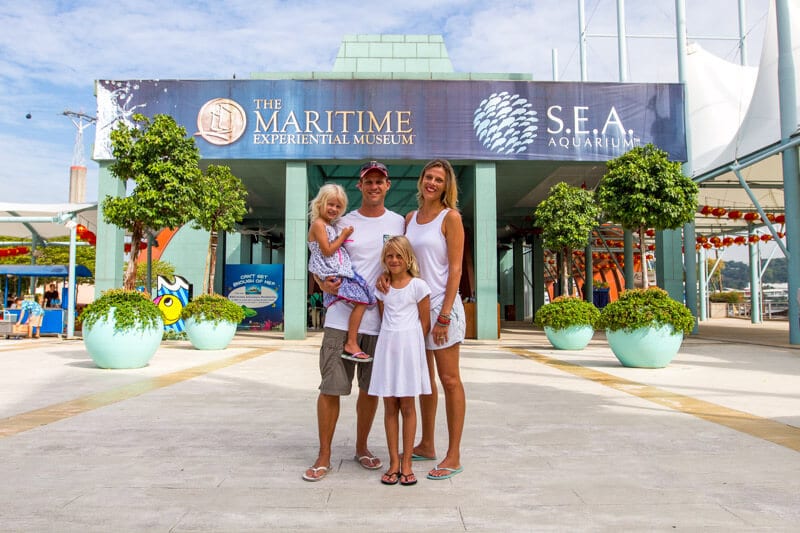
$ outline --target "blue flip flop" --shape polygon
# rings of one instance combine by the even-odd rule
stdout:
[[[446,467],[442,467],[437,465],[431,472],[438,470],[443,470],[448,472],[443,475],[434,475],[429,472],[427,475],[427,478],[433,480],[441,480],[448,479],[462,472],[464,467],[459,467],[455,469]]]
[[[420,455],[413,453],[412,454],[412,461],[421,461],[436,460],[436,457],[429,457]]]

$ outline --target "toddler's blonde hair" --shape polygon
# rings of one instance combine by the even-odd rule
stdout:
[[[332,183],[328,183],[321,186],[317,194],[309,204],[309,213],[310,223],[312,223],[321,216],[321,213],[330,197],[336,197],[342,204],[341,216],[346,212],[348,201],[344,188],[340,185]],[[335,222],[335,219],[330,222]]]
[[[386,263],[386,257],[387,251],[391,249],[400,255],[406,263],[408,272],[414,277],[419,277],[419,269],[416,257],[409,240],[405,236],[400,235],[391,237],[385,242],[381,255],[381,260],[384,270],[388,271],[388,267]]]

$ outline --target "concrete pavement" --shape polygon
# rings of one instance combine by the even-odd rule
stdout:
[[[319,483],[304,482],[300,476],[316,457],[317,356],[322,333],[314,332],[306,341],[284,341],[274,334],[242,332],[224,351],[196,351],[187,342],[165,341],[148,367],[136,370],[101,370],[93,366],[80,341],[0,339],[0,531],[285,531],[309,529],[328,531],[668,531],[676,530],[793,531],[800,529],[800,350],[789,346],[781,325],[716,322],[685,341],[677,358],[664,370],[625,369],[618,364],[600,333],[584,351],[554,351],[541,332],[519,323],[506,324],[499,341],[466,341],[461,363],[468,403],[462,455],[464,472],[443,482],[423,478],[434,462],[414,463],[420,481],[415,487],[381,486],[380,471],[365,471],[354,461],[355,395],[344,399],[335,438],[332,472]],[[370,442],[372,452],[387,460],[380,408]],[[447,446],[443,400],[437,422],[439,454]]]

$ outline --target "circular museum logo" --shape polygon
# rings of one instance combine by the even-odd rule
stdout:
[[[242,136],[246,128],[246,115],[244,109],[235,101],[225,98],[215,98],[205,103],[198,112],[197,119],[198,135],[210,143],[221,146],[231,144]]]

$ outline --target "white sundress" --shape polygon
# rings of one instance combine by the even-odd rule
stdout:
[[[411,397],[431,393],[430,380],[427,364],[424,339],[418,311],[418,302],[430,294],[430,288],[421,278],[413,278],[405,287],[398,289],[391,287],[386,295],[376,290],[376,298],[383,301],[384,308],[383,317],[375,351],[369,393],[371,395],[385,397]]]

